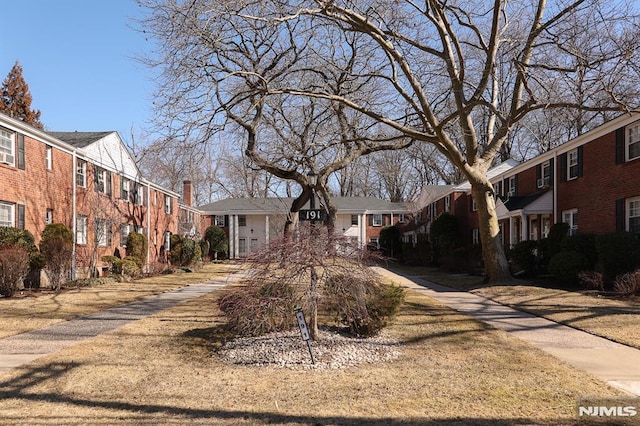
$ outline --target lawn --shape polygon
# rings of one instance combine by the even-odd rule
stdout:
[[[593,291],[571,291],[539,285],[540,283],[514,279],[513,286],[490,286],[483,283],[482,277],[463,274],[448,274],[433,268],[399,266],[395,265],[390,269],[399,271],[408,276],[414,276],[446,286],[474,293],[505,305],[543,317],[600,336],[640,349],[640,302],[639,298],[625,299],[610,297],[605,297]]]
[[[242,366],[222,363],[215,351],[229,336],[223,331],[224,319],[215,302],[224,289],[175,306],[170,309],[39,359],[23,367],[0,375],[0,424],[98,424],[208,424],[225,425],[248,424],[324,424],[495,425],[576,423],[576,406],[582,398],[624,397],[622,393],[587,374],[573,368],[501,331],[492,329],[421,294],[410,291],[395,322],[384,332],[400,342],[401,357],[391,361],[337,370],[294,370],[285,368]]]

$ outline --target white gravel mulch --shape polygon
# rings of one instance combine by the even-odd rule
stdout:
[[[226,363],[260,367],[269,366],[287,368],[296,370],[313,369],[325,370],[350,368],[362,364],[372,364],[397,359],[401,354],[398,341],[381,333],[377,336],[368,338],[355,338],[324,330],[320,330],[318,340],[309,340],[316,364],[312,363],[307,343],[303,341],[298,330],[285,331],[254,337],[240,337],[226,343],[216,354]]]

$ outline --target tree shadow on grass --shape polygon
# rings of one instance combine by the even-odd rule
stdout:
[[[79,367],[80,363],[66,363],[55,362],[36,367],[25,367],[20,375],[0,381],[0,401],[20,400],[35,404],[47,403],[69,405],[79,408],[96,409],[95,418],[91,412],[80,414],[87,424],[114,424],[112,423],[151,424],[157,422],[179,424],[235,424],[243,423],[252,424],[307,425],[405,425],[414,426],[457,425],[498,426],[548,424],[544,422],[537,423],[524,418],[501,419],[464,417],[450,418],[434,418],[384,418],[364,417],[297,415],[279,412],[215,409],[188,408],[162,404],[145,404],[128,401],[112,401],[80,398],[69,394],[50,392],[39,392],[34,389],[38,384],[55,379]],[[0,422],[18,424],[32,415],[38,419],[37,424],[57,424],[74,421],[80,419],[51,408],[49,415],[27,413],[17,416],[3,415]],[[194,331],[193,336],[206,335],[212,331],[202,330]],[[122,410],[129,413],[126,417],[122,417]],[[113,410],[112,414],[106,413],[102,410]]]

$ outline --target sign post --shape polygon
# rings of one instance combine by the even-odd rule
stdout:
[[[302,338],[307,344],[308,349],[311,357],[312,364],[315,364],[315,361],[312,349],[310,343],[310,335],[304,315],[302,308],[298,307],[297,306],[296,310],[296,317],[301,334]]]

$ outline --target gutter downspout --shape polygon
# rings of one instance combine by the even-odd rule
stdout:
[[[150,199],[151,194],[150,189],[150,185],[147,181],[147,195],[146,199],[147,209],[146,213],[147,221],[147,248],[148,246],[147,253],[147,259],[145,267],[147,273],[149,272],[151,256],[150,257],[151,248],[150,239],[151,233],[150,224],[151,226],[150,217],[151,204]]]
[[[77,152],[75,149],[72,154],[73,161],[72,178],[72,224],[73,239],[74,243],[72,247],[71,277],[75,281],[77,274],[76,254],[77,234],[77,228],[76,230],[77,222],[77,205],[76,201],[77,195]]]
[[[557,218],[558,214],[557,209],[557,188],[558,174],[556,170],[558,167],[557,150],[554,150],[554,159],[553,182],[553,224],[557,223]]]

